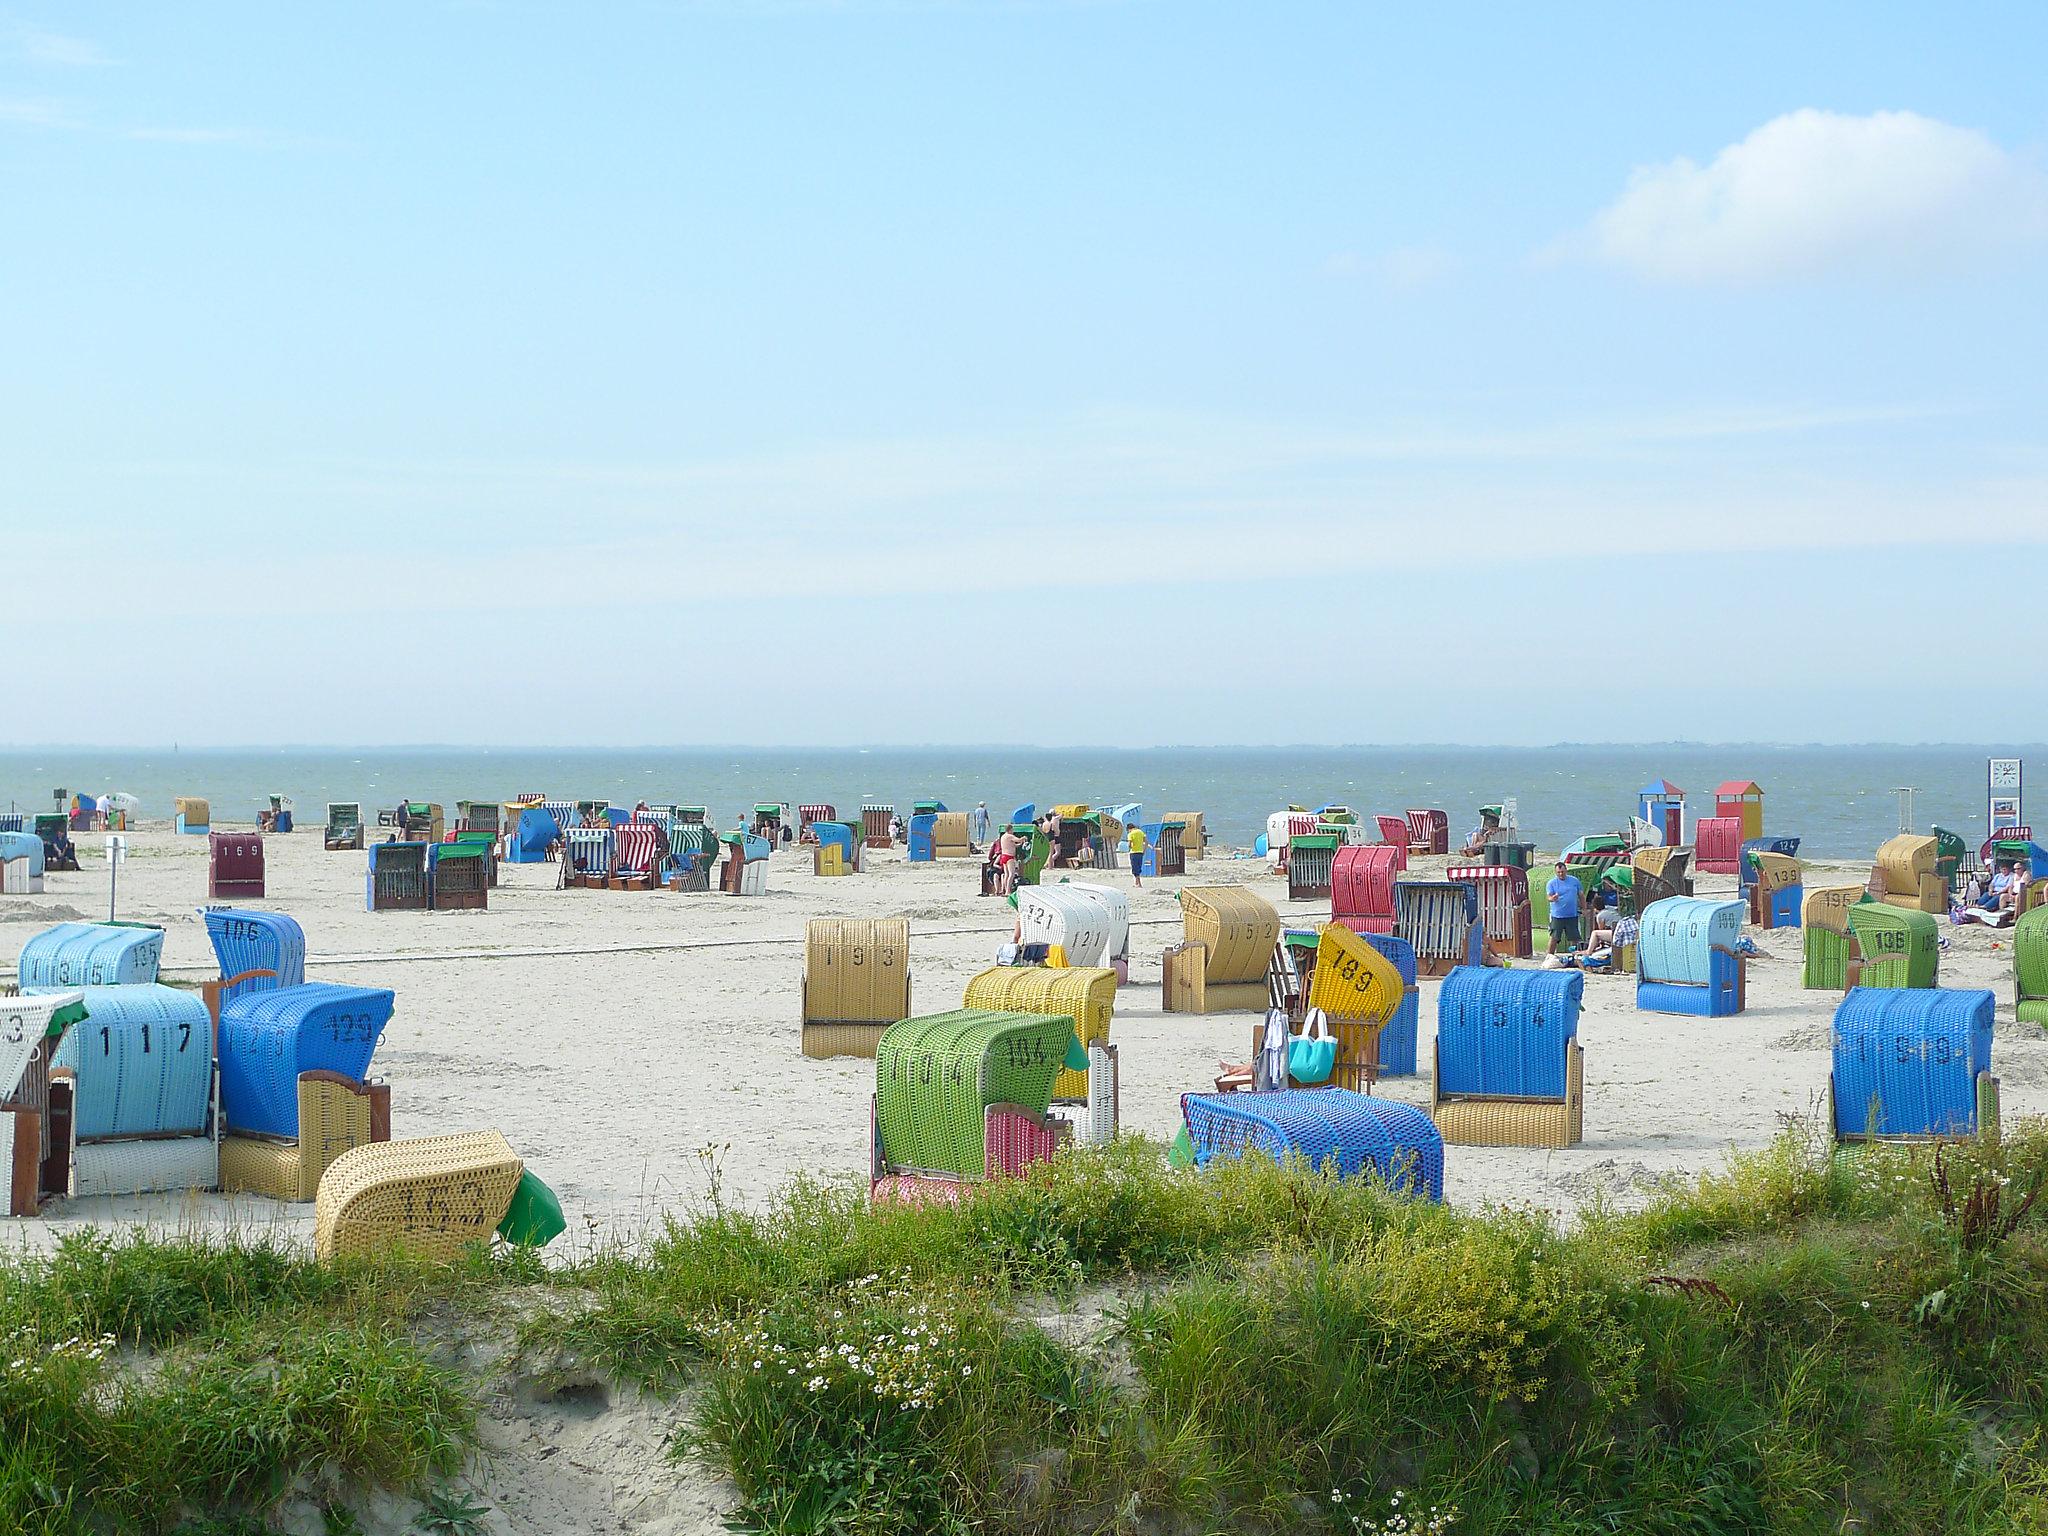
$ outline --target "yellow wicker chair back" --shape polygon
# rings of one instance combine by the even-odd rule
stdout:
[[[1180,892],[1185,938],[1207,946],[1206,983],[1223,985],[1261,981],[1265,975],[1281,930],[1279,915],[1271,902],[1240,886],[1190,886]]]
[[[1105,968],[1075,968],[1057,969],[1009,966],[989,968],[969,980],[961,1006],[969,1009],[1065,1016],[1072,1019],[1084,1047],[1108,1044],[1117,987],[1116,972]],[[1054,1080],[1053,1099],[1059,1102],[1088,1102],[1088,1072],[1063,1067]]]
[[[1336,1038],[1337,1054],[1331,1080],[1333,1086],[1359,1092],[1369,1091],[1379,1074],[1379,1041],[1382,1028],[1400,1006],[1408,989],[1393,964],[1348,928],[1329,923],[1320,930],[1307,1006],[1325,1012]]]
[[[1636,868],[1655,875],[1663,875],[1675,850],[1664,846],[1639,847],[1632,852],[1631,861]]]
[[[341,1155],[326,1171],[315,1196],[315,1250],[322,1260],[401,1247],[437,1261],[453,1261],[470,1245],[488,1240],[508,1209],[524,1168],[521,1160],[499,1132],[494,1130],[364,1145]]]
[[[1802,926],[1822,929],[1845,936],[1848,932],[1848,911],[1866,895],[1865,887],[1852,885],[1808,888],[1802,904]]]
[[[1765,892],[1772,893],[1800,884],[1802,866],[1796,857],[1768,852],[1758,852],[1754,856],[1758,872],[1758,883]]]
[[[909,1016],[908,919],[898,917],[879,919],[818,919],[808,922],[805,947],[804,1022],[892,1023]]]

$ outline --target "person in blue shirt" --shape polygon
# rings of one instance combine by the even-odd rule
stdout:
[[[1562,954],[1576,947],[1578,941],[1581,892],[1580,882],[1567,872],[1567,864],[1561,860],[1555,865],[1555,874],[1545,887],[1549,905],[1550,950],[1554,954]]]

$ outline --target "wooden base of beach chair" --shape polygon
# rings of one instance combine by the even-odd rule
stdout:
[[[222,1138],[220,1157],[221,1188],[225,1192],[249,1192],[288,1202],[312,1201],[326,1169],[348,1150],[390,1139],[390,1089],[386,1083],[364,1083],[329,1070],[301,1073],[297,1086],[300,1136],[292,1139],[235,1135]]]
[[[1417,957],[1417,973],[1419,978],[1441,978],[1447,976],[1463,962],[1455,958],[1443,956]]]
[[[658,888],[655,878],[651,873],[631,874],[615,874],[607,879],[607,888],[616,891],[650,891]]]
[[[801,1026],[801,1052],[806,1057],[816,1059],[844,1057],[875,1059],[881,1035],[891,1026],[886,1023],[807,1022]]]
[[[1446,1144],[1499,1147],[1566,1148],[1583,1142],[1583,1049],[1574,1042],[1568,1049],[1565,1097],[1561,1100],[1488,1096],[1443,1095],[1432,1085],[1431,1116]]]

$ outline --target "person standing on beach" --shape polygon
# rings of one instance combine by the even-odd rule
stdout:
[[[1142,889],[1141,873],[1143,860],[1147,847],[1146,836],[1141,826],[1133,822],[1126,833],[1126,843],[1134,884],[1137,888]]]
[[[1554,954],[1561,954],[1575,948],[1577,943],[1581,892],[1580,882],[1568,873],[1566,861],[1560,860],[1555,864],[1555,874],[1545,887],[1549,905],[1550,950]]]
[[[969,824],[970,842],[977,847],[985,846],[989,840],[990,817],[985,800],[979,802],[975,808],[969,815]]]

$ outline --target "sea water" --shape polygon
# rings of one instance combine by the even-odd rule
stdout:
[[[1455,840],[1476,824],[1478,805],[1514,797],[1525,837],[1547,851],[1587,833],[1625,830],[1642,784],[1665,778],[1688,791],[1687,817],[1712,813],[1713,787],[1729,779],[1755,780],[1765,790],[1765,830],[1801,836],[1808,856],[1865,857],[1900,828],[1899,787],[1912,787],[1914,828],[1950,827],[1974,846],[1985,834],[1987,757],[2030,755],[2007,745],[1902,747],[1678,746],[1562,746],[1534,749],[1436,747],[1060,749],[1013,747],[831,749],[652,748],[587,751],[461,748],[217,750],[10,749],[0,752],[0,806],[44,811],[55,789],[136,794],[146,818],[169,818],[177,795],[207,798],[216,824],[252,823],[273,792],[291,796],[306,829],[322,823],[327,801],[359,801],[367,814],[407,799],[441,803],[453,821],[455,802],[542,791],[550,798],[703,804],[727,827],[756,802],[832,803],[843,818],[856,818],[863,802],[890,804],[907,816],[912,800],[937,799],[960,811],[985,801],[996,819],[1021,806],[1076,802],[1204,812],[1213,841],[1248,849],[1275,809],[1343,802],[1367,817],[1421,806],[1447,809]],[[2048,747],[2031,752],[2048,772]]]

